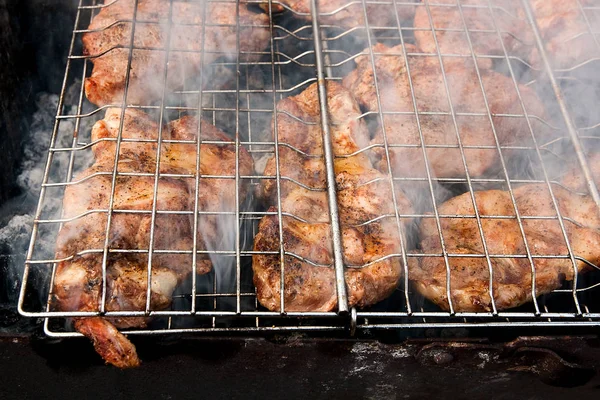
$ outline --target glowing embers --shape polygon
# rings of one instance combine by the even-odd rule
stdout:
[[[143,112],[132,110],[108,109],[105,118],[94,125],[92,136],[95,161],[93,165],[75,177],[65,190],[63,204],[65,223],[58,234],[56,259],[63,259],[58,265],[54,282],[52,308],[62,311],[113,312],[125,312],[120,316],[113,315],[103,321],[97,318],[75,320],[75,328],[93,340],[96,350],[109,362],[121,367],[135,366],[139,361],[131,344],[113,328],[145,327],[149,311],[164,310],[170,306],[174,289],[192,273],[205,274],[212,269],[212,260],[207,251],[221,250],[224,232],[235,231],[236,191],[243,202],[247,191],[245,185],[236,186],[236,159],[239,155],[239,174],[250,175],[253,171],[253,160],[242,148],[237,152],[230,138],[213,126],[192,117],[183,117],[162,128]],[[212,143],[198,146],[197,135]],[[202,211],[201,215],[194,219],[195,210]],[[148,289],[148,276],[152,278]]]
[[[265,180],[258,192],[277,214],[265,216],[260,223],[254,246],[255,251],[263,253],[253,256],[254,279],[259,302],[270,310],[291,311],[332,311],[337,304],[335,271],[333,265],[330,213],[325,188],[323,148],[317,84],[313,84],[297,96],[286,98],[278,103],[275,134],[279,142],[279,158],[273,157],[267,163],[266,174],[279,172],[279,180]],[[342,241],[349,306],[365,307],[378,302],[389,296],[395,289],[401,274],[401,237],[403,229],[400,219],[394,218],[395,206],[402,213],[410,213],[410,205],[400,190],[396,192],[398,204],[394,204],[390,177],[375,170],[366,155],[360,153],[369,142],[369,134],[357,104],[350,93],[338,83],[327,82],[327,95],[333,150],[336,157],[334,163]],[[281,210],[277,209],[277,183],[281,194]],[[280,251],[284,251],[283,266],[280,260]],[[284,308],[280,309],[282,292]]]

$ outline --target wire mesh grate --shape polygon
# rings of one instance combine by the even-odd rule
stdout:
[[[101,315],[108,318],[153,317],[148,327],[126,330],[130,334],[150,334],[196,332],[309,331],[435,327],[599,325],[598,267],[570,247],[569,226],[579,223],[561,212],[557,190],[566,189],[565,178],[574,167],[584,186],[582,190],[598,200],[592,167],[599,123],[594,105],[577,96],[582,88],[594,92],[592,68],[600,47],[594,25],[600,4],[582,0],[571,1],[578,12],[578,32],[562,39],[566,44],[586,38],[587,58],[565,68],[547,48],[557,39],[546,37],[533,1],[383,1],[355,0],[332,10],[314,0],[307,13],[280,2],[208,0],[204,4],[225,3],[237,12],[235,56],[203,50],[185,50],[215,59],[204,66],[198,76],[185,77],[183,87],[167,91],[169,54],[183,51],[170,48],[143,47],[134,43],[135,26],[157,23],[134,18],[117,21],[130,26],[129,65],[134,49],[165,52],[160,101],[120,108],[122,119],[126,109],[146,112],[159,129],[156,139],[125,138],[121,124],[118,137],[91,140],[90,129],[114,105],[94,106],[85,99],[85,78],[90,76],[93,59],[101,54],[84,54],[80,41],[97,12],[117,2],[80,1],[67,66],[19,301],[21,314],[45,318],[45,332],[52,336],[78,336],[64,321],[68,317]],[[395,211],[366,222],[391,220],[401,234],[400,251],[384,256],[399,261],[403,272],[397,290],[387,299],[365,310],[349,307],[345,294],[344,269],[366,267],[348,264],[342,257],[342,239],[334,234],[332,246],[339,254],[328,267],[336,270],[338,310],[323,312],[287,311],[283,300],[279,311],[270,311],[259,304],[253,282],[252,257],[261,253],[252,247],[259,223],[265,216],[285,217],[280,197],[275,211],[257,203],[252,194],[263,181],[303,185],[292,177],[263,174],[265,162],[284,148],[301,151],[271,135],[272,119],[283,113],[276,111],[279,100],[301,93],[309,86],[342,81],[362,59],[373,71],[376,106],[360,115],[370,128],[380,126],[382,135],[357,153],[378,154],[392,177],[390,184]],[[92,214],[105,214],[108,220],[102,248],[88,248],[77,255],[98,254],[103,259],[102,277],[106,289],[107,264],[115,254],[145,254],[148,259],[148,277],[152,277],[152,257],[189,255],[190,272],[200,259],[209,258],[214,265],[210,274],[192,275],[178,286],[169,309],[153,309],[148,286],[144,308],[133,311],[107,311],[105,288],[97,311],[58,311],[51,309],[53,283],[59,261],[53,245],[62,225]],[[236,150],[236,170],[226,175],[200,172],[162,172],[158,160],[154,172],[118,171],[119,151],[111,168],[80,179],[76,175],[91,164],[93,149],[106,144],[119,146],[155,144],[159,155],[164,145],[190,146],[199,157],[201,145],[232,145]],[[448,310],[443,310],[424,299],[413,287],[410,263],[430,258],[442,259],[448,273],[453,259],[483,259],[488,272],[491,304],[488,311],[462,311],[448,294]],[[149,215],[151,244],[157,219],[189,217],[194,231],[193,246],[183,249],[114,247],[109,240],[111,220],[119,215]],[[505,260],[525,260],[530,267],[532,301],[513,309],[496,308],[493,264]],[[66,188],[104,176],[112,180],[109,206],[65,218],[60,205]],[[240,51],[239,7],[261,5],[268,13],[269,47],[260,51]],[[439,206],[454,196],[466,193],[472,205],[482,190],[501,190],[509,196],[510,212],[493,214],[480,212],[477,206],[468,214],[447,213]],[[406,76],[408,109],[390,109],[382,93],[386,89],[376,63],[387,57],[401,59]],[[151,209],[120,208],[114,201],[115,181],[123,176],[155,182]],[[168,123],[186,115],[199,116],[230,135],[230,141],[203,138],[198,126],[199,140],[172,139],[164,135]],[[473,221],[482,249],[468,254],[447,249],[442,225],[459,219]],[[197,200],[202,181],[227,180],[235,183],[235,207],[227,210],[204,210]],[[156,197],[164,179],[187,181],[194,187],[196,201],[191,209],[160,210]],[[536,263],[563,259],[571,268],[573,277],[551,293],[536,297]],[[563,252],[540,254],[531,247],[526,226],[537,221],[555,222],[567,249]],[[524,250],[518,253],[489,251],[488,221],[515,221]],[[522,214],[516,201],[515,190],[534,183],[547,192],[555,212],[551,215]],[[436,65],[444,106],[428,110],[413,77],[423,63]],[[450,70],[457,60],[468,65],[474,95],[481,99],[477,110],[464,110],[456,102]],[[236,219],[219,248],[198,248],[197,229],[208,217]],[[485,71],[490,68],[504,77],[516,105],[507,112],[496,110],[487,98],[494,96]],[[388,118],[404,119],[416,127],[416,144],[394,140],[386,130]],[[394,172],[394,155],[400,152],[416,152],[424,165],[419,175]],[[417,223],[428,220],[437,228],[439,251],[420,249]],[[431,119],[444,120],[453,140],[442,144],[429,142],[425,128]],[[430,158],[438,151],[461,167],[463,172],[451,176],[437,173]],[[464,135],[464,121],[475,120],[486,126],[488,137],[484,144],[471,141]],[[519,142],[503,141],[498,121],[513,120],[523,134]],[[413,194],[414,211],[402,210],[395,196],[399,188],[418,187]],[[479,174],[472,168],[474,151],[494,159],[488,172]],[[242,174],[239,154],[246,150],[254,160],[256,173]],[[541,116],[527,94],[530,90],[543,99],[545,112]],[[315,262],[286,250],[285,243],[275,254]],[[351,11],[361,16],[350,25],[338,16]],[[382,7],[393,18],[375,18],[371,7]],[[343,157],[331,153],[326,168],[334,181],[333,160]],[[330,209],[336,205],[334,185],[329,187]],[[167,33],[174,26],[170,0]],[[580,274],[578,265],[585,262],[592,272]],[[203,19],[199,24],[205,28],[221,26]],[[321,120],[325,132],[330,125],[325,112]],[[395,50],[377,51],[377,42]],[[447,272],[445,286],[449,294],[452,282]],[[247,200],[240,193],[249,185]],[[420,19],[403,18],[416,12]],[[325,93],[319,99],[324,107]]]

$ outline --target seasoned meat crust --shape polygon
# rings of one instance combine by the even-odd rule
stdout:
[[[279,223],[283,228],[283,246],[286,251],[284,273],[284,298],[286,311],[331,311],[337,306],[337,298],[332,253],[327,196],[324,188],[325,178],[317,85],[313,84],[300,94],[280,101],[277,107],[277,120],[279,147],[283,220],[279,221],[277,215],[268,215],[261,220],[254,247],[256,251],[278,252],[280,248]],[[349,92],[337,83],[329,82],[327,86],[328,107],[335,160],[335,170],[341,228],[346,281],[350,306],[365,307],[386,298],[396,288],[401,268],[397,255],[401,253],[399,231],[394,218],[373,219],[394,213],[389,177],[376,170],[364,154],[356,152],[368,144],[368,132],[357,104]],[[281,289],[280,285],[281,269],[279,254],[253,255],[254,281],[259,302],[270,310],[280,310]],[[274,205],[275,182],[266,181],[259,190],[259,196]],[[409,213],[410,205],[398,190],[398,206],[402,212]],[[275,161],[273,157],[266,169],[273,172]],[[301,182],[305,187],[292,182],[288,178]],[[291,149],[288,144],[302,152]],[[270,211],[278,210],[273,206]]]
[[[532,278],[531,265],[525,256],[526,250],[516,218],[490,219],[485,216],[495,215],[514,217],[514,209],[508,192],[496,190],[475,192],[478,209],[489,254],[518,255],[522,258],[491,257],[494,299],[498,310],[516,307],[532,300]],[[536,276],[536,297],[560,288],[564,281],[573,279],[574,269],[569,258],[539,258],[535,256],[568,256],[567,246],[557,220],[542,218],[557,216],[547,186],[543,184],[529,184],[514,189],[516,203],[521,216],[527,243],[534,261]],[[574,255],[597,265],[600,260],[600,220],[597,207],[590,196],[574,193],[553,183],[552,189],[563,217],[568,238]],[[449,257],[451,294],[454,310],[460,312],[492,311],[492,307],[489,292],[489,271],[486,259],[478,257]],[[441,217],[442,232],[447,252],[467,255],[484,254],[483,247],[476,220],[470,194],[466,193],[441,204],[438,208],[440,215],[457,215],[462,217]],[[446,266],[442,257],[424,257],[410,259],[409,277],[412,283],[421,294],[445,310],[449,310],[446,288]],[[421,251],[427,254],[442,253],[438,233],[434,218],[424,218],[420,225]],[[590,267],[583,262],[577,260],[577,271],[582,272]]]
[[[190,251],[193,247],[193,221],[188,212],[194,210],[195,178],[159,177],[156,201],[156,211],[178,211],[182,214],[157,213],[154,223],[154,239],[150,244],[156,160],[158,125],[144,112],[127,109],[124,115],[113,207],[111,226],[108,241],[109,248],[141,251],[132,253],[109,252],[106,265],[106,311],[145,311],[147,283],[148,249]],[[63,217],[68,220],[60,230],[57,241],[57,259],[67,259],[58,264],[53,290],[53,308],[63,311],[98,311],[102,295],[102,250],[104,246],[107,220],[110,197],[117,137],[121,120],[121,110],[109,108],[104,119],[97,122],[92,131],[94,164],[76,176],[66,189],[63,201]],[[92,340],[97,351],[107,362],[122,368],[136,366],[139,362],[133,345],[114,328],[144,327],[147,318],[78,318],[74,327]],[[191,253],[152,253],[151,310],[161,310],[169,307],[174,288],[193,271]],[[198,206],[201,211],[235,211],[235,183],[233,179],[201,178],[199,182]],[[160,162],[160,174],[196,174],[196,143],[162,143]],[[230,144],[201,144],[199,173],[206,175],[235,176],[235,147]],[[172,122],[162,130],[162,138],[194,141],[199,130],[203,140],[230,142],[230,138],[213,126],[203,121],[199,129],[197,119],[188,116]],[[198,221],[198,250],[218,249],[224,231],[233,230],[236,223],[235,218],[217,220],[215,215],[203,214]],[[240,175],[252,174],[253,161],[245,150],[240,148]],[[199,255],[195,269],[200,274],[209,272],[212,267],[209,257]],[[247,191],[243,185],[239,196],[243,200]],[[140,139],[155,140],[146,142],[132,141]],[[132,172],[150,175],[133,176]]]
[[[261,56],[257,54],[241,54],[241,52],[259,53],[267,46],[270,36],[268,25],[270,20],[266,14],[252,12],[244,3],[239,6],[240,32],[236,27],[238,20],[235,3],[219,2],[194,2],[174,1],[171,15],[172,25],[169,32],[169,1],[157,0],[139,0],[137,9],[131,66],[126,103],[147,105],[161,98],[164,84],[166,48],[169,47],[169,57],[167,66],[166,91],[182,87],[185,79],[198,74],[202,66],[210,63],[221,57],[234,61],[238,56],[247,61],[256,60]],[[134,15],[134,0],[119,0],[107,4],[93,19],[89,27],[92,31],[83,35],[84,54],[89,55],[94,66],[91,76],[85,80],[86,97],[95,105],[122,104],[126,79],[126,73],[131,45],[131,28]],[[239,33],[239,50],[236,44]],[[204,8],[207,15],[204,22]]]
[[[426,178],[426,173],[419,127],[415,118],[412,94],[402,46],[387,47],[381,43],[373,47],[378,86],[384,115],[384,127],[390,149],[390,155],[394,176]],[[419,120],[424,142],[428,146],[427,154],[432,175],[439,177],[464,177],[466,173],[458,146],[457,136],[438,58],[427,56],[408,56],[408,61],[418,113],[422,113]],[[451,100],[462,144],[470,177],[477,177],[492,173],[500,164],[494,133],[488,117],[480,84],[473,63],[469,61],[456,61],[444,66]],[[496,135],[501,146],[533,146],[530,130],[523,112],[515,86],[511,79],[493,71],[481,70],[481,76],[493,120]],[[356,58],[357,68],[342,81],[366,110],[377,112],[379,108],[372,65],[369,55]],[[532,89],[520,84],[518,88],[529,115],[545,118],[544,107]],[[387,161],[383,147],[383,131],[379,127],[371,143],[379,145],[375,151],[375,165],[383,171],[387,171]],[[531,118],[532,127],[539,143],[546,139],[547,131],[537,119]],[[508,160],[512,154],[510,149],[503,149],[503,156]],[[418,52],[414,46],[406,45],[407,52]]]

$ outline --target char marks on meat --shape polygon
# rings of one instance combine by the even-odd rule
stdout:
[[[114,193],[113,211],[108,240],[108,248],[132,252],[108,252],[106,265],[106,311],[143,311],[146,307],[148,249],[174,251],[153,253],[150,309],[161,310],[170,307],[173,290],[192,272],[193,222],[189,212],[194,210],[195,179],[160,176],[156,190],[156,215],[154,223],[154,242],[150,243],[155,182],[157,142],[160,127],[147,114],[127,108],[121,121],[121,109],[107,109],[105,118],[96,123],[92,132],[94,164],[74,178],[73,183],[66,188],[63,203],[64,223],[57,240],[57,259],[67,259],[58,264],[53,291],[53,308],[63,311],[99,311],[103,288],[102,266],[108,216],[107,211],[111,195],[111,186],[119,126],[123,123]],[[197,119],[188,116],[172,122],[162,129],[162,138],[191,141],[187,143],[163,143],[160,155],[160,174],[196,175],[196,138],[198,130],[203,140],[230,142],[230,138],[213,126],[203,121],[199,128]],[[114,328],[144,327],[148,318],[77,318],[74,327],[92,340],[97,351],[108,362],[119,367],[130,367],[139,364],[134,346]],[[223,178],[200,178],[197,203],[201,211],[235,211],[235,180]],[[236,154],[233,144],[201,144],[199,172],[204,175],[235,176]],[[235,229],[236,219],[217,221],[215,214],[204,214],[199,218],[197,250],[215,249],[224,230]],[[253,163],[248,153],[240,149],[239,174],[247,175],[253,172]],[[198,255],[195,271],[200,274],[210,272],[212,265],[209,257]],[[240,199],[245,198],[247,187],[240,188]]]
[[[167,69],[166,91],[182,88],[185,79],[199,74],[201,67],[222,57],[228,60],[235,60],[239,54],[242,61],[254,61],[261,57],[258,53],[267,46],[270,38],[268,16],[263,13],[255,13],[244,4],[239,5],[239,20],[234,2],[194,2],[172,1],[171,24],[169,22],[170,2],[161,0],[139,0],[137,8],[130,75],[126,103],[131,104],[147,105],[162,97],[165,64]],[[85,80],[86,97],[95,105],[122,104],[126,80],[126,74],[131,44],[131,30],[135,7],[135,0],[119,0],[108,4],[93,18],[89,28],[92,32],[83,34],[84,53],[91,57],[94,67],[91,76]],[[239,34],[239,50],[236,44]],[[167,49],[169,58],[166,64]],[[239,22],[239,33],[236,26]]]
[[[278,252],[281,245],[285,250],[284,298],[286,311],[331,311],[337,306],[337,298],[325,180],[322,137],[317,84],[312,84],[301,94],[281,100],[277,106],[277,130],[279,143],[282,221],[275,215],[266,216],[261,220],[255,240],[255,251]],[[389,176],[377,171],[365,155],[357,152],[369,144],[368,132],[357,103],[349,92],[338,83],[328,82],[327,87],[328,107],[335,160],[334,164],[341,226],[344,262],[348,267],[345,271],[349,305],[363,307],[374,304],[390,295],[397,285],[401,268],[397,255],[401,253],[399,231],[395,218],[373,219],[394,213]],[[279,254],[258,254],[253,257],[254,281],[259,302],[270,310],[280,310],[281,289],[280,285],[281,269]],[[276,180],[266,180],[258,190],[258,196],[275,205]],[[398,205],[400,212],[409,212],[411,206],[399,190]],[[274,157],[268,161],[265,175],[274,174],[276,161]],[[283,244],[279,240],[279,224],[283,227]],[[274,206],[269,211],[278,211]]]

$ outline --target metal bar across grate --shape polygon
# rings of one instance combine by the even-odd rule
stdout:
[[[134,50],[146,49],[165,53],[163,75],[154,78],[163,84],[159,103],[97,107],[85,101],[84,80],[92,71],[91,60],[103,54],[84,54],[80,40],[99,11],[119,1],[80,0],[38,205],[19,298],[19,311],[25,316],[45,318],[45,333],[55,337],[76,336],[64,318],[92,316],[119,317],[154,317],[148,328],[127,330],[128,334],[157,334],[195,332],[340,331],[442,327],[600,326],[600,268],[572,250],[567,226],[578,223],[561,213],[554,191],[567,171],[564,167],[576,168],[585,182],[587,194],[599,205],[600,199],[588,157],[598,146],[600,115],[594,105],[581,106],[575,92],[590,81],[583,71],[600,58],[591,53],[589,59],[569,68],[555,67],[530,0],[433,1],[355,0],[334,11],[320,12],[319,0],[309,0],[311,13],[302,13],[276,1],[204,0],[203,30],[220,25],[206,19],[206,6],[212,2],[227,3],[236,14],[237,52],[235,59],[219,59],[204,66],[198,77],[171,93],[167,89],[169,53],[183,51],[171,48],[172,12],[175,0],[165,1],[169,8],[166,48],[134,47],[135,26],[156,23],[132,18],[114,24],[131,24],[128,64],[130,68]],[[393,176],[390,183],[395,209],[363,224],[386,219],[394,222],[399,234],[399,252],[384,257],[398,259],[404,273],[392,297],[365,310],[348,307],[344,270],[366,266],[345,264],[335,186],[334,159],[381,149],[389,172],[393,170],[391,152],[399,148],[419,149],[425,162],[425,176],[417,177]],[[153,310],[148,284],[145,309],[134,311],[107,311],[107,264],[111,254],[147,254],[147,280],[152,280],[152,258],[164,254],[188,254],[194,267],[199,256],[213,260],[213,271],[205,275],[193,275],[177,289],[170,310]],[[331,268],[335,270],[338,310],[329,312],[289,312],[281,295],[280,311],[270,311],[260,306],[252,280],[252,257],[261,254],[277,255],[281,262],[281,285],[283,289],[285,258],[294,257],[317,268]],[[318,86],[328,187],[316,190],[280,173],[280,149],[287,148],[309,157],[293,145],[279,141],[277,119],[284,115],[275,108],[281,99],[298,94],[315,82]],[[326,82],[343,80],[359,57],[366,57],[373,68],[378,111],[365,111],[361,118],[381,126],[383,143],[373,143],[348,156],[333,155],[329,126]],[[454,257],[484,259],[489,271],[490,312],[460,312],[449,299],[449,311],[442,311],[422,298],[411,286],[409,263],[427,257],[443,258],[446,266],[446,292],[451,292],[450,263]],[[281,224],[282,217],[301,218],[281,211],[281,187],[284,182],[327,193],[331,220],[333,264],[323,265],[286,250]],[[94,252],[102,256],[102,297],[97,311],[56,311],[51,308],[53,283],[58,262]],[[382,106],[381,85],[375,65],[381,54],[372,49],[376,43],[401,47],[414,111],[388,111]],[[531,265],[531,303],[509,310],[499,310],[494,302],[494,259],[524,259]],[[91,248],[67,258],[56,259],[54,244],[62,225],[95,213],[108,216],[103,248]],[[111,177],[109,206],[64,219],[60,204],[66,187],[81,184],[97,176]],[[452,195],[467,193],[473,205],[478,191],[500,188],[508,193],[512,207],[511,215],[482,215],[475,205],[473,215],[448,215],[437,208]],[[428,58],[439,63],[448,109],[422,111],[411,74],[412,60]],[[474,113],[455,108],[445,64],[458,58],[472,63],[484,108]],[[150,246],[146,249],[112,248],[109,238],[113,215],[136,214],[151,215]],[[269,14],[269,48],[253,53],[240,51],[240,6],[260,6]],[[154,196],[152,210],[121,209],[113,203],[118,176],[154,178]],[[155,220],[168,215],[189,217],[194,230],[193,248],[176,250],[154,247]],[[485,60],[509,78],[517,95],[520,112],[507,114],[491,109],[482,75]],[[482,253],[466,254],[447,250],[441,224],[448,218],[474,220],[483,248]],[[521,254],[497,254],[489,250],[482,220],[516,220],[525,251]],[[566,254],[540,255],[532,251],[523,221],[556,220],[567,248]],[[164,124],[185,115],[199,116],[230,135],[230,142],[204,139],[200,123],[196,140],[163,139]],[[157,203],[159,181],[162,177],[194,181],[196,199],[192,210],[160,210]],[[235,211],[206,211],[198,203],[200,180],[225,179],[235,182]],[[573,266],[573,279],[549,295],[537,296],[535,263],[542,259],[563,260]],[[157,143],[155,173],[122,172],[117,169],[120,145],[135,143]],[[236,167],[233,175],[207,175],[199,170],[202,144],[235,145]],[[160,173],[160,151],[168,142],[196,147],[196,171],[192,174]],[[513,189],[533,183],[547,187],[556,215],[521,215]],[[203,217],[236,218],[237,224],[222,249],[199,249],[196,236]],[[159,131],[157,140],[122,138],[123,118],[127,108],[142,110],[158,122]],[[390,140],[383,120],[392,114],[413,117],[419,133],[419,144],[397,144]],[[430,253],[417,251],[416,231],[405,236],[405,223],[429,219],[435,221],[442,252]],[[458,152],[465,176],[437,178],[428,161],[430,149],[447,149]],[[80,180],[73,177],[90,163],[93,147],[105,143],[117,144],[113,171],[100,171]],[[253,249],[253,239],[264,216],[278,216],[280,250],[265,253]],[[432,116],[450,118],[455,144],[428,144],[422,130],[422,120]],[[91,141],[90,129],[109,107],[121,107],[119,136]],[[276,211],[270,210],[240,196],[241,187],[249,184],[251,193],[265,179],[277,183]],[[490,125],[494,143],[479,144],[465,143],[460,126],[461,118],[478,118]],[[564,42],[588,35],[600,55],[600,46],[593,16],[600,8],[591,1],[572,0],[582,17],[582,32]],[[421,202],[431,207],[403,213],[397,205],[397,187],[414,183],[426,188]],[[493,176],[471,175],[466,153],[476,150],[496,151],[498,158]],[[517,119],[527,130],[527,143],[502,143],[494,127],[497,118]],[[441,51],[440,34],[462,33],[468,51],[464,54]],[[548,115],[536,115],[520,92],[525,85],[542,94]],[[401,19],[399,9],[426,9],[429,27],[423,28]],[[436,27],[432,8],[448,10],[459,16],[456,27]],[[541,62],[534,65],[506,45],[508,39],[537,50]],[[359,9],[362,23],[349,27],[336,25],[331,18],[350,9]],[[431,32],[436,52],[412,51],[416,32]],[[395,17],[390,25],[369,17],[369,6],[386,6]],[[257,173],[245,176],[240,170],[240,153],[247,150],[255,161]],[[502,51],[490,54],[478,48],[480,34],[496,38]],[[512,32],[499,23],[504,17],[519,20],[529,32]],[[489,26],[470,27],[469,18],[473,11],[487,13]],[[276,158],[276,175],[265,175],[261,169],[267,157]],[[516,172],[508,153],[523,154],[524,166]],[[577,264],[586,263],[592,271],[580,275]],[[123,101],[126,105],[130,71],[128,67]],[[552,132],[551,141],[539,134],[540,128]],[[203,35],[200,53],[201,61],[207,53]],[[298,117],[285,113],[286,117],[309,125]],[[258,61],[248,61],[247,55],[255,55]]]

